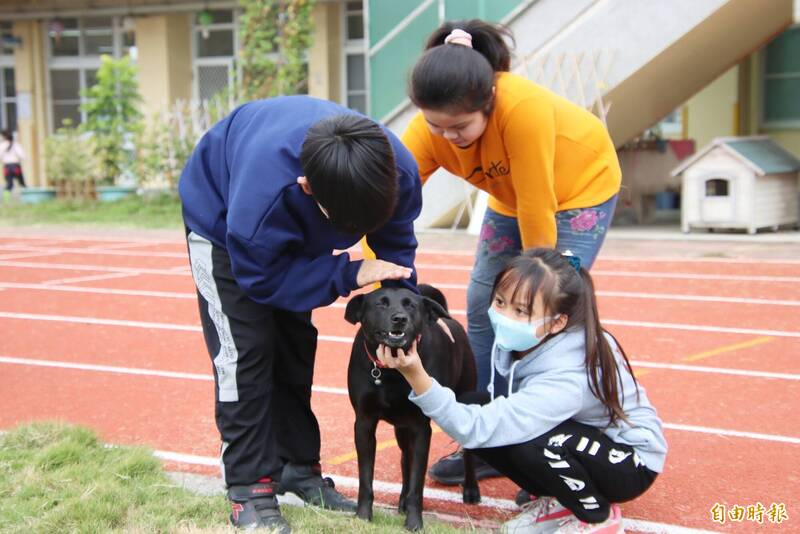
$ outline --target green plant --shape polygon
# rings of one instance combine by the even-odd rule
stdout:
[[[50,182],[64,181],[69,182],[89,181],[98,177],[100,173],[98,161],[95,155],[95,148],[94,139],[73,126],[68,118],[54,135],[45,140],[45,165],[46,175]]]
[[[101,164],[101,174],[104,182],[113,183],[124,172],[130,169],[133,151],[130,147],[131,139],[140,131],[142,115],[139,109],[142,99],[139,93],[136,69],[127,56],[117,59],[104,55],[101,59],[101,66],[97,72],[97,83],[82,93],[88,100],[80,107],[87,115],[87,121],[81,126],[84,131],[91,132],[95,139],[95,150]]]
[[[313,25],[312,16],[315,0],[276,0],[265,2],[261,0],[239,0],[243,11],[240,21],[240,37],[241,43],[240,58],[242,66],[241,92],[244,99],[249,100],[303,92],[307,82],[307,66],[305,58],[306,53],[311,44]]]

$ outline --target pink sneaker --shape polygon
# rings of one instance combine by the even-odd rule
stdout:
[[[558,522],[572,516],[571,512],[565,508],[553,497],[539,497],[521,506],[521,513],[501,526],[500,533],[505,534],[542,534],[550,532],[558,526]]]
[[[624,534],[622,523],[621,511],[618,505],[612,504],[610,508],[610,514],[608,519],[600,523],[585,523],[572,514],[568,517],[560,521],[556,529],[552,531],[555,534]]]

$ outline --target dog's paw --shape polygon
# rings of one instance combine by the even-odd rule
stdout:
[[[478,504],[481,500],[480,490],[477,486],[473,488],[463,487],[462,497],[464,504]]]
[[[371,522],[373,517],[372,508],[365,506],[359,506],[356,512],[356,516],[360,519]]]
[[[423,522],[422,518],[421,513],[417,512],[418,513],[411,513],[407,515],[404,525],[405,528],[410,531],[419,531],[423,529]]]

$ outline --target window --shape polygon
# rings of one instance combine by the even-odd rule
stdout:
[[[368,91],[364,29],[363,3],[359,1],[346,2],[344,16],[344,32],[345,37],[344,54],[344,67],[345,73],[343,77],[345,85],[343,93],[345,106],[366,114],[368,110]]]
[[[202,101],[210,99],[220,92],[233,87],[235,67],[235,58],[238,46],[237,23],[235,13],[230,10],[211,10],[196,13],[193,19],[192,37],[194,61],[194,86],[193,91],[196,98]]]
[[[0,125],[3,129],[7,128],[16,131],[17,126],[16,87],[15,80],[14,57],[14,50],[12,46],[6,44],[4,39],[3,44],[0,48]],[[3,20],[0,24],[0,37],[8,36],[12,35],[12,22]]]
[[[767,127],[787,127],[800,128],[800,70],[800,26],[796,26],[782,33],[765,48],[764,59],[763,125]]]
[[[665,137],[674,137],[682,135],[682,108],[679,108],[673,111],[660,121],[658,125],[661,131],[661,134]]]
[[[49,47],[49,81],[51,104],[51,131],[61,127],[65,119],[71,120],[74,126],[86,119],[80,110],[80,106],[84,99],[81,95],[81,91],[94,85],[101,55],[109,55],[115,57],[129,55],[136,60],[135,33],[124,27],[122,17],[88,17],[86,18],[66,18],[54,19],[46,23],[47,39]]]
[[[706,181],[706,197],[724,197],[729,196],[729,181],[725,179],[715,178]]]

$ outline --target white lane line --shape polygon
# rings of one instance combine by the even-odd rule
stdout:
[[[636,321],[609,319],[602,320],[603,325],[613,325],[640,328],[667,329],[721,333],[741,334],[767,336],[782,337],[800,338],[800,332],[762,329],[755,329],[701,325]]]
[[[757,440],[772,441],[793,444],[800,444],[800,438],[794,437],[768,434],[731,430],[700,426],[667,423],[663,423],[663,427],[668,429],[707,434],[745,438]]]
[[[54,263],[50,264],[42,262],[28,262],[6,261],[0,261],[0,267],[12,267],[42,269],[56,269],[80,271],[109,272],[114,272],[140,274],[150,274],[180,276],[186,276],[187,273],[173,271],[174,267],[162,269],[142,268],[114,267],[98,266],[94,265]]]
[[[57,361],[0,356],[0,363],[79,370],[143,376],[148,376],[189,380],[213,381],[213,374],[191,373],[127,367],[78,363],[74,362]],[[348,394],[346,389],[323,386],[313,386],[312,389],[317,392],[344,395]]]
[[[783,283],[793,283],[800,282],[800,277],[788,276],[744,275],[711,274],[703,273],[683,273],[652,271],[638,271],[593,269],[591,273],[594,278],[602,276],[613,277],[657,278],[666,279],[713,280]],[[418,263],[414,266],[419,270],[464,271],[472,271],[472,267],[455,265]],[[438,286],[441,284],[433,284]]]
[[[80,286],[31,284],[21,283],[0,282],[0,288],[40,290],[110,295],[133,296],[140,296],[162,298],[168,298],[194,300],[197,298],[195,293],[187,292],[173,292],[127,289],[120,289]],[[120,274],[98,275],[99,276],[119,277],[128,276],[136,276],[135,274],[119,273]]]
[[[26,283],[0,282],[0,287],[20,289],[63,291],[68,292],[80,292],[115,295],[146,296],[161,298],[171,298],[192,299],[196,298],[196,293],[137,290],[124,290],[109,288],[61,285],[67,281],[72,282],[106,279],[106,275],[98,275],[96,279],[90,276],[71,279],[63,279],[59,281],[49,281],[37,284]],[[800,300],[781,300],[700,295],[651,293],[610,291],[597,291],[597,295],[603,297],[644,299],[649,300],[671,300],[701,302],[715,302],[735,304],[770,305],[796,307],[800,307]],[[346,303],[336,302],[328,306],[334,308],[346,308]],[[456,315],[466,315],[466,310],[452,309],[450,313]],[[124,277],[127,273],[109,274],[107,278]],[[441,288],[454,288],[451,285],[436,284]],[[466,289],[467,285],[459,285],[457,289]]]
[[[771,259],[737,258],[705,257],[671,257],[667,256],[661,257],[654,257],[601,255],[597,261],[599,262],[606,261],[636,263],[701,263],[724,264],[755,264],[759,265],[763,264],[778,265],[800,265],[800,260],[787,258],[785,259]]]
[[[143,368],[135,368],[70,362],[54,360],[35,359],[0,356],[0,363],[27,365],[104,372],[187,379],[194,380],[211,380],[213,375],[158,370]],[[728,374],[753,378],[760,378],[790,380],[800,380],[800,375],[796,374],[767,372],[759,371],[709,367],[651,362],[644,362],[632,360],[631,364],[635,367],[642,367],[717,374]],[[318,386],[314,387],[321,392],[346,394],[346,389]]]
[[[148,246],[154,244],[151,242],[132,242],[128,243],[106,244],[99,246],[92,246],[83,250],[92,250],[102,252],[106,252],[110,250],[115,250],[141,247]]]
[[[197,325],[120,320],[86,317],[6,312],[0,312],[0,318],[31,320],[51,321],[84,324],[90,324],[168,330],[191,331],[201,331],[201,327]],[[736,328],[685,324],[645,322],[607,319],[602,324],[642,328],[669,329],[675,330],[702,331],[718,333],[743,334],[781,337],[800,338],[800,332],[772,330]],[[319,340],[352,343],[353,337],[320,335]]]
[[[83,241],[124,244],[127,243],[160,244],[171,244],[186,243],[181,239],[157,239],[133,237],[125,237],[127,238],[116,237],[85,235],[79,235],[57,234],[48,233],[45,235],[24,235],[25,239],[41,240],[45,242],[52,241],[56,243]],[[20,238],[20,235],[6,233],[0,230],[0,239],[5,238]]]
[[[173,252],[141,251],[113,250],[109,248],[97,248],[93,247],[87,248],[63,247],[49,247],[45,248],[33,246],[28,247],[8,245],[0,245],[0,250],[26,250],[32,253],[40,252],[54,254],[80,254],[97,256],[102,255],[138,257],[149,257],[178,258],[185,259],[188,263],[188,257],[186,253]],[[144,244],[136,244],[136,246],[144,246]],[[6,259],[3,255],[0,259]]]
[[[673,279],[708,280],[744,281],[753,282],[794,283],[800,282],[800,277],[782,276],[738,275],[711,274],[697,273],[652,272],[646,271],[626,271],[604,270],[591,270],[592,277],[602,276],[619,277],[656,278]]]
[[[108,273],[110,274],[95,275],[79,277],[62,278],[44,281],[41,283],[46,287],[52,285],[58,285],[62,284],[84,282],[131,277],[138,276],[138,275],[131,273]]]
[[[635,367],[662,369],[717,374],[726,374],[740,376],[775,379],[794,380],[800,380],[800,374],[794,374],[747,370],[713,367],[688,365],[678,364],[672,364],[653,362],[647,362],[636,360],[631,360],[630,363]]]
[[[781,300],[735,297],[728,297],[705,295],[671,294],[663,293],[649,293],[633,292],[611,291],[596,291],[596,295],[606,297],[631,298],[654,300],[671,300],[701,302],[714,302],[736,304],[771,305],[784,306],[800,306],[800,301],[796,300]]]
[[[689,528],[671,524],[661,523],[638,519],[623,518],[623,526],[630,531],[664,534],[715,534],[711,531]],[[163,460],[181,464],[198,465],[219,468],[219,458],[159,450],[154,450],[153,456]],[[425,498],[459,504],[463,503],[461,492],[444,490],[436,488],[424,487],[423,494]],[[513,501],[506,499],[482,496],[479,507],[517,512],[519,508]],[[377,480],[373,480],[373,488],[374,492],[398,497],[402,489],[401,484]],[[330,476],[337,486],[357,490],[360,482],[357,478],[334,474],[325,472],[325,476]],[[223,495],[226,491],[220,478],[203,475],[191,475],[203,479],[203,486],[207,488],[216,482],[217,487],[213,494]],[[279,495],[279,501],[281,505],[293,505],[298,504]],[[183,487],[191,491],[191,487],[182,482]],[[468,518],[470,527],[474,527],[474,521]],[[464,520],[459,516],[451,516],[457,519]],[[184,473],[175,473],[180,477]]]
[[[591,275],[597,276],[674,279],[697,280],[715,280],[782,283],[793,283],[800,282],[800,277],[784,276],[734,275],[695,273],[658,272],[593,270]],[[184,268],[183,264],[164,269],[142,268],[113,267],[84,264],[75,264],[7,261],[0,259],[0,266],[46,269],[60,269],[87,270],[105,272],[134,272],[148,274],[188,275],[188,270],[179,272],[174,269]],[[423,264],[416,264],[417,269],[453,271],[471,271],[471,267],[447,265]],[[438,287],[448,287],[458,289],[467,288],[462,284],[434,284]]]
[[[75,363],[70,362],[0,356],[0,363],[90,371],[123,374],[194,380],[210,381],[214,378],[209,374],[189,373],[100,365]],[[749,432],[691,425],[664,423],[664,428],[683,431],[745,438],[757,440],[772,441],[794,444],[800,444],[800,438],[787,436]],[[348,394],[346,388],[339,388],[320,386],[313,386],[313,390],[322,393],[327,393],[346,396]]]
[[[22,259],[38,257],[44,257],[57,255],[57,253],[47,252],[23,252],[19,253],[13,253],[2,255],[0,256],[0,260],[5,260]]]

